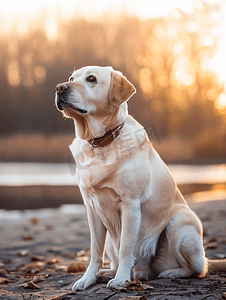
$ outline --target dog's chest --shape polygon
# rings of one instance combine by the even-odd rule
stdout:
[[[91,189],[88,189],[88,199],[84,199],[87,204],[92,206],[92,208],[98,215],[109,232],[113,234],[113,235],[117,235],[120,233],[121,223],[121,211],[120,204],[121,202],[117,194],[113,190],[108,188],[104,188],[100,190],[95,191],[93,188],[89,188]]]
[[[113,209],[117,206],[119,205],[119,198],[115,191],[106,187],[106,188],[99,189],[97,190],[91,187],[87,188],[88,195],[88,199],[89,203],[93,208],[95,211],[100,212],[98,211],[105,212],[111,208]]]

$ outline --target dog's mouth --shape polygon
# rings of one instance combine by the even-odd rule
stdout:
[[[56,102],[56,106],[58,110],[63,111],[64,109],[62,105],[63,105],[63,101],[61,100],[60,99],[59,95],[56,95],[57,101]]]
[[[86,114],[88,111],[84,109],[78,108],[72,108],[78,111],[83,114]]]
[[[74,105],[67,103],[61,95],[57,92],[56,93],[56,106],[58,110],[62,112],[63,110],[64,112],[64,110],[69,108],[79,112],[83,114],[86,114],[88,111],[84,109],[76,107]]]

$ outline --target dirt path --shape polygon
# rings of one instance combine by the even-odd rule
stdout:
[[[57,214],[53,216],[42,218],[33,218],[20,221],[0,220],[0,299],[22,299],[41,299],[45,300],[72,299],[92,299],[105,300],[132,299],[136,300],[141,299],[201,299],[224,299],[223,292],[226,300],[226,273],[212,274],[203,279],[194,278],[184,279],[160,279],[145,282],[146,286],[137,283],[127,289],[114,291],[105,287],[109,278],[102,278],[84,292],[71,293],[71,287],[74,281],[81,276],[83,270],[88,264],[90,256],[89,245],[89,233],[86,215],[82,213],[74,215],[70,214],[64,215]],[[204,229],[204,243],[207,257],[222,259],[226,257],[226,200],[206,202],[189,204],[202,220]],[[108,260],[105,265],[108,266]]]

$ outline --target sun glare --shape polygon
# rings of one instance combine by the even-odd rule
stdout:
[[[41,0],[37,1],[25,0],[9,0],[0,2],[0,14],[4,21],[5,27],[0,29],[8,33],[8,32],[13,29],[13,25],[14,21],[18,22],[18,30],[21,32],[25,32],[28,28],[31,21],[37,21],[41,14],[45,14],[48,20],[46,26],[48,32],[52,30],[56,32],[56,22],[55,18],[60,18],[66,20],[79,15],[85,18],[90,19],[100,18],[104,13],[109,14],[109,18],[115,13],[125,12],[130,15],[136,15],[141,18],[150,18],[165,17],[175,9],[178,9],[185,13],[192,13],[194,6],[199,6],[199,1],[189,0],[184,1],[176,0],[161,0],[157,1],[153,0],[95,0],[97,1],[89,0],[84,1],[76,0]],[[206,37],[206,43],[211,43],[211,38]],[[207,2],[213,2],[216,0],[206,1]],[[219,0],[217,2],[221,2],[224,0]]]

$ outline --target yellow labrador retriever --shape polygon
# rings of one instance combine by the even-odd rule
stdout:
[[[124,286],[126,281],[131,281],[131,275],[140,279],[163,278],[175,278],[188,277],[192,275],[205,276],[208,270],[226,270],[226,260],[220,262],[208,261],[205,257],[202,241],[202,225],[195,213],[191,211],[175,183],[167,167],[153,148],[144,129],[132,116],[128,115],[127,102],[136,91],[133,85],[119,72],[107,67],[88,66],[73,72],[68,81],[57,85],[55,102],[58,109],[63,112],[64,116],[74,119],[76,137],[70,147],[72,153],[75,159],[77,167],[76,177],[87,211],[91,237],[91,258],[90,263],[85,273],[73,286],[73,290],[83,290],[95,282],[99,276],[113,276],[106,286],[113,288]],[[111,269],[101,269],[104,257],[104,248],[111,261]]]

